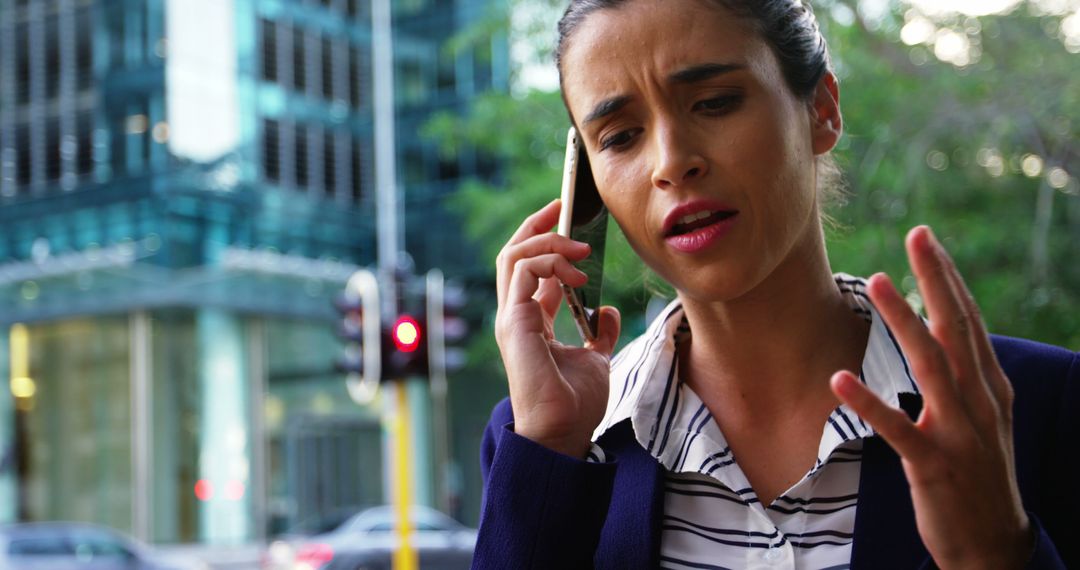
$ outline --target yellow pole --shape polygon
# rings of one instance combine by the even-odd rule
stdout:
[[[410,451],[410,416],[406,385],[403,380],[392,382],[395,393],[396,411],[394,415],[393,435],[395,439],[394,444],[394,468],[396,512],[398,521],[399,544],[393,559],[393,570],[418,570],[418,556],[411,543],[412,526],[409,514],[412,501]]]
[[[9,351],[10,369],[9,388],[14,397],[17,408],[24,411],[29,411],[33,406],[33,401],[36,391],[36,385],[29,373],[29,335],[26,325],[19,323],[15,323],[9,329]]]
[[[28,354],[29,341],[27,327],[20,323],[16,323],[11,326],[10,330],[11,374],[12,378],[25,378],[29,377]]]

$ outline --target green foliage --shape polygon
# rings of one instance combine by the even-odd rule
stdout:
[[[821,1],[816,3],[840,79],[846,133],[835,153],[843,167],[850,195],[847,205],[834,213],[842,228],[830,234],[830,256],[834,269],[858,275],[886,271],[918,300],[903,251],[903,235],[915,224],[930,224],[950,249],[994,332],[1029,338],[1080,349],[1080,188],[1080,150],[1072,143],[1080,129],[1080,56],[1067,52],[1058,34],[1059,16],[1033,15],[1024,7],[1005,15],[970,18],[954,17],[934,22],[940,30],[956,30],[979,51],[973,63],[961,68],[939,61],[929,45],[906,46],[899,37],[907,6],[894,5],[891,11],[869,17],[851,0]],[[468,222],[466,230],[491,260],[527,214],[558,196],[567,117],[558,94],[532,90],[518,96],[491,94],[478,98],[463,116],[439,115],[425,131],[449,155],[465,144],[498,155],[506,169],[498,181],[469,183],[453,202]],[[628,322],[626,337],[641,329],[647,294],[645,271],[618,231],[614,231],[607,265],[606,302],[619,306]],[[1023,173],[1024,160],[1033,156],[1043,163],[1038,172]],[[1066,185],[1050,175],[1055,168],[1069,174]]]
[[[960,30],[982,51],[978,61],[961,69],[937,60],[927,46],[906,47],[897,36],[904,19],[899,9],[873,25],[857,12],[849,26],[827,21],[831,47],[841,76],[846,135],[838,151],[852,195],[846,208],[834,214],[847,229],[832,236],[830,254],[834,267],[857,275],[886,270],[914,295],[914,284],[903,253],[903,235],[915,224],[928,224],[944,239],[980,305],[991,331],[1080,348],[1080,207],[1075,176],[1080,172],[1080,159],[1072,142],[1080,125],[1080,56],[1067,52],[1054,30],[1058,16],[1032,16],[1022,9],[1006,15],[939,21],[939,28]],[[1065,188],[1052,189],[1049,171],[1058,167],[1074,176]],[[1023,158],[1036,155],[1045,165],[1034,178],[1023,174]]]

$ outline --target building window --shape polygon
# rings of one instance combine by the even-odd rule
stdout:
[[[331,195],[335,194],[336,182],[336,162],[335,160],[336,136],[334,132],[328,130],[324,132],[323,143],[323,176],[324,190],[326,194]]]
[[[125,115],[118,115],[112,118],[110,127],[111,141],[110,154],[112,173],[113,177],[119,177],[127,173],[127,121]]]
[[[322,95],[326,100],[331,101],[335,99],[334,88],[334,47],[330,37],[324,36],[321,40],[321,55],[322,89]]]
[[[62,172],[62,157],[61,148],[60,125],[58,119],[51,119],[46,125],[46,145],[45,166],[46,180],[55,180],[59,179]]]
[[[423,65],[418,60],[407,60],[400,62],[399,67],[400,72],[398,76],[397,85],[400,95],[399,101],[409,104],[419,104],[425,101],[426,89]]]
[[[93,141],[94,121],[92,113],[83,113],[78,116],[76,120],[76,143],[77,147],[76,164],[76,170],[79,175],[85,175],[93,172],[94,164],[94,148]]]
[[[15,130],[15,145],[17,154],[16,167],[16,186],[26,186],[30,184],[32,180],[31,142],[30,137],[29,127],[26,123],[18,124]]]
[[[93,41],[93,15],[90,9],[83,8],[78,10],[75,16],[76,50],[76,88],[80,91],[93,87],[93,62],[94,58]]]
[[[17,445],[21,452],[17,465],[18,488],[41,490],[23,495],[24,516],[31,520],[69,519],[91,521],[122,529],[131,529],[132,497],[131,394],[129,368],[129,330],[126,317],[100,316],[92,319],[71,319],[28,326],[29,371],[37,386],[31,408],[14,410],[18,416]],[[93,441],[93,446],[82,445],[81,441]]]
[[[350,46],[349,51],[349,99],[352,107],[359,108],[363,102],[361,89],[364,83],[364,71],[366,68],[366,62],[362,59],[363,52],[356,46]]]
[[[403,160],[408,167],[404,169],[404,183],[410,186],[423,184],[428,181],[429,174],[423,148],[419,146],[410,145],[405,148]]]
[[[263,80],[273,83],[278,81],[277,56],[277,44],[278,40],[277,23],[262,18],[260,21],[260,34],[262,42],[262,76]]]
[[[279,155],[280,145],[279,122],[272,120],[264,119],[263,124],[263,145],[262,145],[264,177],[269,181],[280,182],[280,172]]]
[[[306,126],[298,123],[295,127],[294,149],[295,161],[295,182],[297,187],[303,188],[307,188],[309,183],[308,152],[308,134]]]
[[[442,49],[438,57],[437,80],[437,89],[441,92],[454,92],[456,83],[455,78],[456,73],[455,64],[455,56],[452,50],[448,50]]]
[[[370,21],[370,10],[371,2],[363,0],[346,0],[346,11],[350,19],[354,19],[358,18],[363,21]]]
[[[305,35],[303,29],[295,28],[293,32],[293,86],[295,90],[302,92],[306,90],[305,42]]]
[[[492,49],[490,43],[481,42],[475,47],[473,64],[474,74],[474,89],[478,92],[486,90],[491,87],[492,81]]]
[[[460,169],[458,160],[455,156],[451,158],[440,158],[438,165],[438,180],[457,180],[460,176]]]
[[[21,104],[28,103],[30,98],[30,61],[28,39],[28,31],[26,26],[17,26],[15,29],[15,49],[16,71],[15,83],[16,97],[17,102]]]
[[[125,14],[123,5],[119,3],[114,3],[107,12],[109,37],[110,37],[110,61],[112,66],[122,70],[125,66],[125,44],[127,28],[125,24]]]
[[[52,99],[57,97],[59,93],[60,83],[60,67],[59,18],[53,17],[46,20],[44,25],[45,33],[45,59],[46,73],[45,77],[46,95],[46,99]]]
[[[363,179],[363,175],[365,172],[364,163],[364,158],[362,150],[363,146],[359,139],[354,137],[352,141],[351,166],[351,172],[352,182],[351,195],[354,202],[359,203],[363,196],[363,190],[364,186]]]

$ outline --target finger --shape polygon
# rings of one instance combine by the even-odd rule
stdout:
[[[557,198],[524,219],[518,228],[501,250],[496,259],[497,281],[497,295],[500,305],[505,297],[505,292],[510,280],[510,270],[513,265],[513,261],[506,262],[509,248],[535,235],[549,232],[556,222],[561,202]]]
[[[906,244],[909,259],[927,308],[931,333],[942,345],[961,396],[968,407],[980,411],[993,404],[982,378],[981,366],[976,357],[973,341],[974,328],[970,315],[953,286],[949,268],[944,258],[943,249],[926,226],[913,228],[908,234]]]
[[[523,259],[540,255],[554,253],[560,254],[574,261],[585,258],[592,251],[588,244],[572,240],[566,237],[551,233],[544,233],[539,235],[534,235],[523,241],[515,244],[509,244],[502,249],[497,260],[497,281],[500,304],[505,297],[506,290],[509,285],[514,266]]]
[[[535,297],[540,304],[546,314],[553,317],[561,306],[563,295],[561,283],[556,279],[542,279],[539,289]]]
[[[967,411],[960,402],[948,363],[941,346],[893,285],[886,275],[878,273],[868,280],[867,291],[873,303],[897,339],[915,374],[925,398],[926,405],[936,408],[946,417],[955,418],[967,417]]]
[[[558,279],[542,279],[538,291],[535,296],[544,313],[545,319],[545,335],[549,340],[554,338],[553,321],[563,299],[563,292],[562,287]]]
[[[557,222],[561,206],[561,199],[555,199],[547,204],[543,207],[526,218],[508,241],[508,245],[513,245],[521,242],[535,235],[543,233],[549,232]]]
[[[587,275],[576,268],[562,255],[552,253],[521,259],[515,264],[510,284],[507,293],[507,305],[515,305],[534,301],[534,295],[538,292],[540,279],[547,279],[554,278],[573,287],[583,286],[587,281]]]
[[[886,404],[850,372],[844,371],[835,373],[830,380],[830,386],[834,394],[875,430],[901,456],[913,461],[922,456],[929,443],[904,411],[892,407]]]
[[[587,342],[586,347],[606,355],[610,358],[612,355],[620,334],[621,324],[621,316],[619,312],[615,307],[609,306],[604,306],[599,309],[599,316],[598,331],[596,340]]]
[[[998,410],[1009,410],[1012,404],[1013,390],[996,357],[981,311],[952,258],[944,248],[940,246],[940,254],[953,289],[962,304],[971,324],[972,345],[984,380],[997,405]]]

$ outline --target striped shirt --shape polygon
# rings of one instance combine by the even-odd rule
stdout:
[[[665,469],[665,497],[661,542],[661,565],[673,569],[728,568],[844,568],[849,567],[861,462],[862,439],[874,434],[873,429],[843,404],[832,412],[825,423],[815,464],[802,479],[768,505],[763,505],[752,489],[712,415],[691,388],[680,380],[676,345],[691,333],[680,303],[676,300],[663,310],[644,335],[634,340],[613,358],[608,406],[604,419],[593,434],[594,441],[613,426],[629,417],[637,440]],[[861,380],[885,402],[897,407],[900,393],[919,392],[911,368],[898,343],[865,295],[865,280],[837,273],[834,280],[852,309],[872,324],[860,374]],[[588,460],[607,461],[603,450],[594,443]]]

